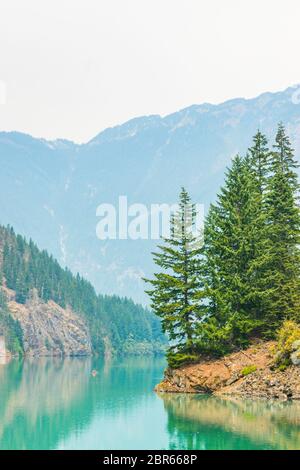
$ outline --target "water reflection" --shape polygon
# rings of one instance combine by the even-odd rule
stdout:
[[[300,402],[253,401],[193,395],[157,394],[153,392],[154,385],[161,379],[165,365],[163,360],[135,359],[104,361],[88,358],[59,360],[59,359],[14,360],[0,366],[0,449],[148,449],[300,449]],[[98,372],[94,378],[91,373],[94,368]]]
[[[176,448],[203,449],[290,449],[300,449],[300,402],[288,402],[257,400],[256,401],[231,398],[225,398],[191,395],[159,394],[160,398],[163,400],[165,409],[168,415],[168,430],[170,437],[170,447]]]
[[[77,435],[87,429],[95,414],[107,415],[112,418],[122,410],[128,410],[138,405],[154,386],[152,381],[157,366],[159,372],[155,380],[159,380],[162,365],[141,359],[122,361],[115,361],[106,364],[100,360],[93,360],[89,358],[77,359],[50,359],[45,358],[20,361],[14,360],[5,365],[0,365],[0,449],[47,449],[56,447],[73,433]],[[97,376],[93,377],[91,373],[93,369],[97,370]]]
[[[0,448],[32,449],[53,447],[59,437],[60,429],[68,430],[79,415],[88,416],[91,411],[91,407],[89,403],[82,409],[83,399],[87,392],[89,379],[90,361],[52,360],[43,359],[39,360],[29,360],[23,361],[11,361],[6,367],[0,367],[0,390],[1,394],[0,407]]]

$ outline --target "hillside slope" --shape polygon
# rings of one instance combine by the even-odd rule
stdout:
[[[21,326],[22,332],[22,342],[24,355],[37,356],[86,356],[91,355],[92,349],[90,334],[86,322],[69,307],[64,309],[54,302],[50,300],[45,302],[38,297],[36,289],[32,289],[30,297],[25,304],[16,303],[14,292],[4,288],[4,292],[7,296],[7,307],[14,320]]]
[[[91,284],[78,275],[74,277],[69,270],[61,268],[57,261],[46,252],[41,252],[31,240],[27,243],[25,239],[14,233],[13,229],[0,227],[0,275],[1,285],[0,324],[0,334],[6,338],[9,351],[35,355],[86,355],[92,352],[103,355],[121,354],[154,354],[162,351],[166,341],[157,318],[149,311],[135,304],[130,300],[117,297],[97,296]]]

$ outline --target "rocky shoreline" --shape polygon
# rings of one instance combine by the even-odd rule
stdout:
[[[155,387],[155,391],[167,393],[198,393],[225,396],[238,396],[248,398],[260,398],[285,400],[292,399],[300,399],[300,366],[292,365],[283,370],[274,367],[274,356],[273,351],[275,343],[271,342],[257,342],[247,349],[233,353],[217,360],[211,359],[204,360],[198,363],[182,367],[178,369],[167,369],[163,381]]]

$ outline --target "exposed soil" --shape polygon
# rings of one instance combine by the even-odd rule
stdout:
[[[158,392],[181,393],[210,393],[216,395],[232,395],[256,398],[300,399],[300,366],[290,366],[284,371],[280,371],[273,366],[274,360],[272,349],[276,343],[272,342],[262,342],[258,341],[247,349],[228,355],[221,359],[213,360],[204,360],[197,364],[182,367],[178,369],[167,369],[163,381],[154,388]]]

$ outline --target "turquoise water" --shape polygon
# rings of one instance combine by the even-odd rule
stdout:
[[[14,360],[6,364],[0,364],[0,449],[228,449],[300,449],[300,402],[271,402],[216,398],[207,396],[163,395],[159,396],[153,392],[153,387],[162,377],[165,364],[162,359],[138,359],[116,360],[105,363],[98,359],[52,359]],[[92,369],[99,371],[95,378],[91,374]]]

